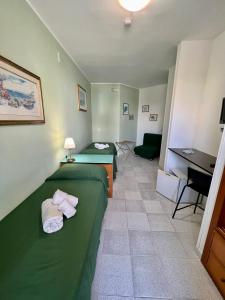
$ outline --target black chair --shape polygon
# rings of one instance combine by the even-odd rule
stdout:
[[[201,172],[192,168],[188,167],[188,176],[187,183],[184,187],[182,191],[180,196],[173,214],[172,218],[174,218],[177,211],[194,205],[194,214],[196,211],[197,207],[201,209],[201,210],[205,210],[199,205],[199,201],[200,195],[208,197],[209,190],[211,184],[212,176]],[[198,192],[196,203],[193,203],[180,208],[178,208],[180,202],[185,190],[188,187],[197,192]]]
[[[143,141],[143,145],[137,146],[134,149],[135,154],[148,159],[152,160],[160,155],[160,151],[161,145],[162,135],[160,134],[145,133],[144,136]]]

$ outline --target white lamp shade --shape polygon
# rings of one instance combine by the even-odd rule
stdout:
[[[76,147],[75,143],[73,139],[74,138],[69,137],[65,139],[64,148],[65,149],[75,149]]]
[[[149,4],[151,0],[118,0],[121,6],[125,9],[131,12],[135,12],[139,11],[143,9]]]

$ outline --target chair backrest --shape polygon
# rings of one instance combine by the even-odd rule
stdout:
[[[159,146],[160,148],[161,144],[162,136],[163,135],[159,134],[145,133],[144,136],[143,141],[143,145],[147,146],[150,145]]]
[[[212,179],[212,176],[208,174],[204,173],[190,167],[188,167],[188,182],[190,181],[197,187],[199,187],[199,191],[203,193],[206,197],[207,196],[209,191]]]

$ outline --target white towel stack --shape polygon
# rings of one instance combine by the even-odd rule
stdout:
[[[42,218],[43,230],[47,233],[51,233],[55,232],[59,230],[63,227],[63,214],[65,215],[67,219],[70,218],[75,215],[76,211],[75,207],[78,203],[78,198],[74,196],[68,194],[60,190],[57,190],[54,194],[52,199],[48,199],[43,202],[42,205]]]
[[[52,203],[52,199],[46,199],[42,204],[42,220],[43,228],[44,232],[48,233],[52,233],[57,231],[61,229],[63,226],[63,216],[62,212],[58,210],[57,206]]]
[[[70,218],[75,215],[76,211],[76,209],[72,206],[68,200],[64,199],[58,206],[58,210],[62,212],[66,217],[67,219]]]
[[[95,143],[95,148],[102,150],[110,147],[109,146],[108,144],[103,144]]]
[[[58,205],[62,203],[65,199],[69,202],[71,206],[76,207],[76,206],[78,203],[78,198],[74,196],[68,194],[58,189],[54,194],[53,197],[52,202],[53,204]]]

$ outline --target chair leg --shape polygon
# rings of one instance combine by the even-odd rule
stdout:
[[[195,204],[194,213],[195,215],[196,211],[197,208],[200,195],[200,192],[197,197],[196,203]]]
[[[178,201],[176,207],[172,216],[172,218],[174,218],[179,205],[184,192],[186,187],[188,186],[186,184],[183,188],[182,192],[181,193]]]

